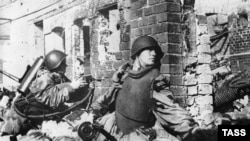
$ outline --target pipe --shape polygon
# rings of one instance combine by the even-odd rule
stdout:
[[[67,113],[71,111],[77,107],[81,105],[93,94],[94,90],[93,88],[89,88],[89,91],[87,95],[80,101],[70,107],[69,108],[65,110],[60,112],[56,112],[48,114],[42,114],[41,112],[41,115],[28,115],[24,113],[23,113],[19,110],[15,104],[15,103],[23,100],[22,98],[15,101],[14,105],[14,109],[17,113],[19,115],[26,118],[33,119],[41,119],[53,117],[62,115]],[[23,97],[24,99],[27,97]],[[21,108],[20,106],[19,108]]]

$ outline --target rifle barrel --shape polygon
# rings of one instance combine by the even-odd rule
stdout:
[[[21,79],[11,74],[6,72],[7,71],[0,70],[0,74],[1,73],[13,80],[17,82],[19,82],[19,79]]]

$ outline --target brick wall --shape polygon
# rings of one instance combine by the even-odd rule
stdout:
[[[183,86],[183,68],[182,63],[183,65],[182,48],[181,44],[182,42],[182,23],[181,19],[182,13],[182,8],[180,2],[177,0],[131,0],[131,41],[135,40],[138,37],[144,35],[149,35],[155,38],[159,43],[164,53],[162,60],[162,64],[161,71],[166,76],[170,77],[171,84],[171,88],[180,104],[184,106],[186,105],[186,90]]]
[[[230,59],[231,69],[233,73],[240,71],[244,71],[245,70],[250,71],[250,28],[248,27],[242,27],[237,20],[240,20],[235,18],[234,23],[232,23],[232,31],[230,34],[230,39],[229,43],[230,51]],[[231,15],[230,17],[232,17]]]
[[[233,31],[232,36],[231,34],[230,45],[230,54],[245,53],[250,51],[250,29],[248,28],[244,29],[240,29]]]
[[[185,72],[184,79],[184,84],[187,89],[187,108],[191,114],[196,120],[198,122],[202,125],[202,121],[206,118],[203,117],[208,113],[212,113],[213,109],[213,88],[212,83],[214,78],[210,66],[211,61],[212,63],[212,59],[210,45],[210,38],[208,35],[208,27],[207,20],[206,16],[202,15],[196,15],[195,13],[191,13],[187,15],[185,36],[188,37],[185,41],[186,42],[185,47],[185,55],[184,68]]]
[[[95,91],[95,95],[94,99],[100,95],[104,94],[112,84],[112,80],[111,79],[113,74],[124,62],[129,60],[129,53],[128,49],[129,43],[129,34],[130,30],[129,25],[126,25],[126,21],[124,19],[124,15],[122,10],[118,10],[118,5],[117,1],[113,0],[108,1],[100,1],[99,5],[95,5],[97,10],[98,11],[92,12],[97,14],[95,18],[91,20],[91,32],[90,36],[91,42],[91,55],[90,59],[91,65],[91,73],[97,81],[95,82],[96,86]],[[114,41],[121,41],[118,43]],[[111,14],[117,14],[115,16]]]
[[[120,65],[127,61],[130,61],[130,48],[133,41],[138,37],[144,35],[149,35],[155,38],[159,43],[164,53],[164,57],[162,59],[162,63],[161,72],[166,76],[170,77],[171,81],[171,89],[174,93],[176,97],[183,106],[187,105],[186,104],[186,89],[183,85],[183,76],[182,37],[182,23],[181,19],[182,13],[182,8],[181,4],[179,0],[129,0],[125,1],[123,0],[119,0],[117,3],[117,9],[119,9],[120,16],[120,20],[119,24],[120,28],[120,43],[118,51],[111,55],[111,59],[107,60],[99,58],[106,53],[100,50],[103,46],[100,42],[100,38],[103,39],[102,35],[99,33],[102,28],[100,20],[101,16],[111,8],[110,7],[114,1],[106,1],[106,3],[99,4],[99,7],[97,7],[99,13],[96,18],[92,20],[91,49],[91,67],[91,71],[95,78],[96,78],[100,81],[97,81],[96,94],[97,96],[104,93],[112,83],[111,77],[114,71],[116,71]]]

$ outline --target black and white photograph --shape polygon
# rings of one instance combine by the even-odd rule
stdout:
[[[250,0],[0,0],[0,141],[219,141],[231,139],[245,141],[250,138]]]

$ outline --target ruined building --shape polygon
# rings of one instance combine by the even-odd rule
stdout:
[[[143,35],[149,35],[158,40],[164,53],[162,60],[161,72],[170,78],[171,82],[171,89],[174,93],[179,103],[188,109],[198,122],[204,122],[205,115],[214,111],[214,95],[217,87],[216,82],[222,79],[223,76],[245,70],[250,70],[250,43],[249,16],[250,0],[35,0],[2,0],[0,3],[0,68],[16,76],[21,77],[27,65],[32,64],[38,56],[42,56],[53,49],[58,49],[67,53],[69,63],[67,74],[70,78],[74,78],[83,73],[92,75],[96,80],[95,97],[102,94],[111,86],[112,82],[111,77],[120,65],[127,61],[130,61],[130,48],[134,39]],[[3,85],[19,85],[1,74],[0,75],[0,83]]]

